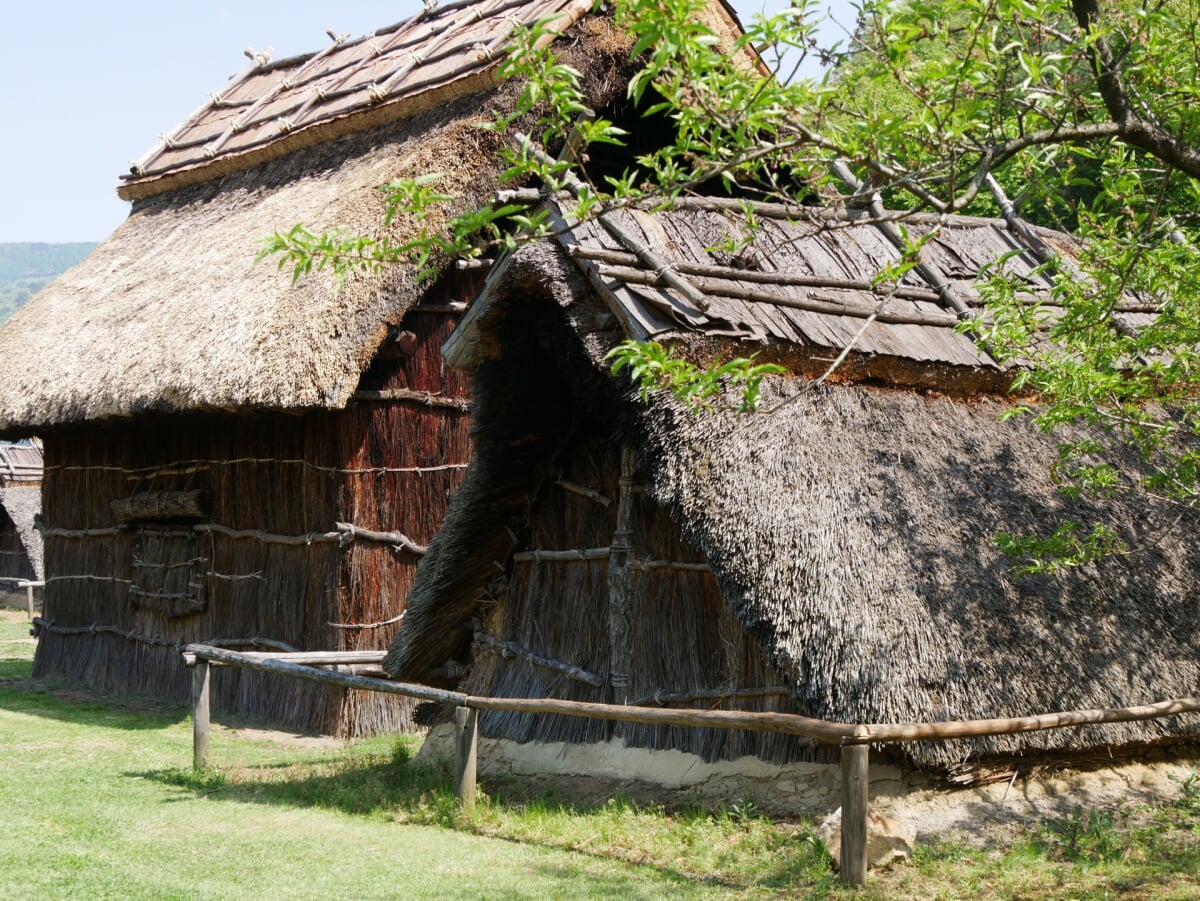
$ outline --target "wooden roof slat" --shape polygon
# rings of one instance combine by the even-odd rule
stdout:
[[[745,287],[755,284],[824,288],[847,288],[879,294],[884,289],[871,285],[870,281],[852,279],[846,280],[798,274],[776,269],[766,270],[750,270],[680,261],[674,264],[680,272],[689,275],[706,276],[716,279],[724,278],[736,282],[745,283]],[[612,251],[576,245],[572,249],[573,255],[590,260],[633,268],[638,264],[636,255],[623,251]],[[896,296],[908,299],[936,302],[938,298],[936,292],[926,289],[901,289],[896,292]]]
[[[169,133],[163,136],[155,146],[140,159],[131,164],[130,172],[135,175],[139,175],[157,158],[166,150],[172,148],[175,137],[181,135],[198,122],[203,115],[216,106],[220,98],[219,91],[209,94],[209,99],[194,111],[178,126]],[[252,56],[250,64],[234,76],[225,86],[225,90],[231,90],[269,62],[271,50],[267,49]]]
[[[260,97],[231,123],[224,133],[205,148],[206,155],[213,156],[220,152],[221,146],[251,122],[253,115],[260,107],[264,107],[280,93],[291,88],[291,82],[287,76],[281,76],[271,88]],[[305,72],[336,51],[346,39],[346,34],[333,39],[330,45],[319,52],[312,55],[295,73],[298,78],[303,77]]]
[[[921,261],[921,270],[899,287],[873,285],[870,279],[884,264],[898,258],[899,250],[873,221],[817,217],[802,221],[779,218],[763,223],[747,244],[739,247],[736,225],[721,219],[729,210],[706,211],[699,203],[686,210],[629,215],[622,220],[637,231],[629,239],[644,245],[645,253],[636,254],[597,223],[579,223],[571,250],[578,264],[596,269],[616,303],[630,305],[627,314],[652,334],[686,331],[741,335],[744,339],[840,349],[853,339],[857,352],[963,366],[1000,368],[970,336],[957,331],[962,313],[946,307],[945,292],[952,291],[965,309],[980,307],[971,269],[1011,249],[1013,240],[1000,220],[959,220],[935,240],[945,245]],[[708,299],[708,309],[700,310],[661,277],[667,270]],[[754,270],[714,263],[714,254],[722,261],[745,260]],[[726,235],[736,240],[731,250],[717,250]],[[924,279],[931,273],[941,286],[941,293]],[[1014,258],[1018,271],[1027,267],[1028,258]],[[952,278],[940,266],[955,269]],[[1043,286],[1033,281],[1031,291]]]

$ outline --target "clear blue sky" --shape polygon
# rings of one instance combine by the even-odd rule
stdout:
[[[269,4],[246,0],[242,3],[182,4],[125,0],[69,0],[65,4],[44,0],[9,4],[4,16],[7,39],[0,55],[0,119],[4,124],[0,147],[3,190],[0,194],[0,241],[101,241],[127,216],[129,205],[115,196],[119,176],[164,133],[169,131],[247,63],[241,50],[272,48],[274,59],[322,48],[327,44],[326,29],[357,36],[407,18],[420,8],[419,0],[360,0],[342,5],[301,0]],[[826,0],[822,4],[844,28],[852,28],[855,17],[850,0]],[[733,0],[744,19],[763,8],[763,0]],[[767,9],[783,8],[787,0],[767,0]],[[831,39],[845,34],[834,26]]]

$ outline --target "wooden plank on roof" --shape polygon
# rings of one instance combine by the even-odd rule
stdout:
[[[853,277],[869,281],[873,281],[884,266],[899,260],[900,254],[896,247],[889,241],[875,227],[860,225],[830,230],[827,240],[841,249],[839,259]],[[915,281],[914,286],[929,287],[922,282]]]

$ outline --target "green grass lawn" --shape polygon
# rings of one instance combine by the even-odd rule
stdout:
[[[213,731],[214,771],[192,773],[190,722],[185,708],[97,696],[29,680],[32,645],[23,613],[0,610],[0,899],[117,898],[807,898],[1086,899],[1200,897],[1200,781],[1182,786],[1177,802],[1159,807],[1086,812],[1030,824],[1002,849],[980,850],[953,843],[924,844],[913,863],[872,875],[861,893],[840,888],[810,824],[770,822],[746,804],[715,814],[639,807],[619,799],[580,809],[545,798],[530,802],[485,797],[470,818],[459,814],[447,775],[411,760],[420,740],[393,738],[318,748],[274,733],[252,739],[227,728]]]

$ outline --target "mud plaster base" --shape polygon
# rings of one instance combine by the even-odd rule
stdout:
[[[805,763],[773,765],[752,757],[709,763],[694,755],[623,747],[617,740],[586,745],[516,743],[506,739],[479,739],[478,772],[484,790],[509,795],[535,795],[546,790],[581,803],[596,803],[617,796],[674,807],[689,805],[718,806],[748,800],[770,816],[822,818],[840,806],[840,766]],[[987,843],[1028,819],[1066,814],[1079,807],[1092,810],[1178,797],[1180,784],[1200,763],[1194,748],[1187,758],[1173,757],[1163,751],[1150,752],[1145,759],[1103,769],[1063,769],[1036,777],[969,788],[950,788],[920,772],[887,765],[870,766],[870,803],[880,811],[911,826],[920,837],[955,835]],[[444,724],[431,730],[419,755],[422,760],[454,758],[453,726]]]

